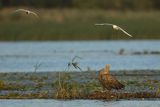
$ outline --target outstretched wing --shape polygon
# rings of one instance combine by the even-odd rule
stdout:
[[[105,23],[101,23],[97,24],[94,25],[98,26],[102,26],[106,25],[113,26],[115,24]]]
[[[22,12],[20,11],[24,12],[28,12],[28,10],[22,9],[18,9],[13,12]]]
[[[120,30],[127,35],[131,37],[132,37],[132,35],[125,31],[125,30],[118,26],[119,30]]]
[[[34,12],[28,10],[22,9],[18,9],[15,11],[13,12],[27,12],[28,14],[32,14],[38,18],[40,17]]]
[[[34,12],[30,11],[30,14],[32,14],[38,18],[40,17]]]

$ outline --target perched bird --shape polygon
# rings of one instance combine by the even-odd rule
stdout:
[[[21,12],[25,12],[27,15],[32,14],[38,18],[40,17],[34,12],[28,10],[22,9],[18,9],[14,11],[14,13]]]
[[[105,89],[109,90],[109,91],[113,89],[119,90],[117,89],[123,89],[125,86],[118,81],[117,79],[110,75],[109,71],[110,65],[107,64],[104,69],[100,70],[99,73],[98,77],[99,81],[103,87]]]
[[[118,26],[113,24],[107,23],[103,23],[101,24],[94,24],[97,26],[101,26],[108,25],[113,27],[113,29],[122,31],[124,33],[130,37],[131,37],[133,36],[125,31],[125,30]]]

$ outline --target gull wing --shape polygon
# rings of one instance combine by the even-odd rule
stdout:
[[[22,9],[18,9],[14,12],[22,12],[20,11],[25,12],[29,12],[27,13],[32,14],[38,18],[40,17],[34,12],[28,10]]]
[[[28,12],[28,10],[22,9],[18,9],[14,11],[17,12],[21,12],[19,11]]]
[[[38,18],[40,17],[34,12],[30,11],[29,10],[30,14],[32,14]]]
[[[103,26],[105,24],[95,24],[93,25],[99,26]]]
[[[115,24],[116,27],[117,26],[119,30],[120,30],[127,35],[131,37],[133,36],[120,27],[116,25]],[[104,26],[105,25],[114,26],[114,25],[114,24],[106,23],[101,23],[99,24],[94,24],[97,26]]]
[[[118,25],[119,30],[120,30],[127,35],[131,37],[133,37],[133,36],[120,27]]]
[[[113,26],[115,24],[105,23],[102,23],[98,24],[94,24],[97,26],[102,26],[106,25]]]

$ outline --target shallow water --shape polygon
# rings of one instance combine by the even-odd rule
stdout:
[[[160,101],[108,101],[92,100],[70,100],[66,101],[54,100],[42,100],[44,99],[39,100],[33,99],[35,100],[0,100],[0,107],[160,107]]]
[[[145,51],[150,52],[154,51],[156,52],[160,52],[160,41],[153,40],[151,41],[78,41],[48,42],[0,42],[0,72],[33,72],[35,68],[34,66],[37,64],[41,64],[36,71],[38,72],[41,71],[63,71],[67,68],[67,63],[76,55],[82,57],[82,59],[76,59],[77,62],[79,62],[79,66],[84,70],[90,69],[91,70],[98,70],[105,66],[104,65],[108,63],[111,64],[111,70],[144,70],[148,69],[155,70],[160,70],[160,54],[133,55],[132,53],[137,52],[143,52]],[[119,54],[120,50],[124,49],[122,50],[124,50],[123,54]],[[74,71],[75,69],[71,68],[70,70]]]

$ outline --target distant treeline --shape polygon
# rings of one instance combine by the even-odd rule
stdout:
[[[152,10],[152,9],[156,10],[160,10],[160,0],[0,0],[0,5],[1,9],[2,7],[19,6],[29,6],[37,8],[92,8],[109,9],[126,10]]]

